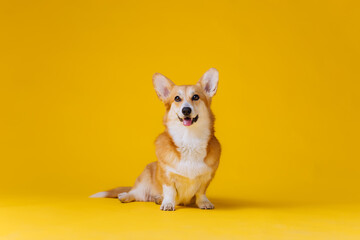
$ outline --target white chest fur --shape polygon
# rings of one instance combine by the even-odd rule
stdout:
[[[169,171],[188,178],[193,179],[206,173],[211,170],[204,162],[204,160],[206,156],[207,150],[206,152],[206,147],[190,148],[181,147],[179,150],[181,154],[181,158],[179,162],[175,163],[174,164],[173,166],[168,168]]]
[[[169,132],[172,137],[177,148],[181,155],[181,159],[173,164],[173,166],[169,167],[168,170],[169,171],[188,178],[193,179],[204,174],[205,174],[211,170],[205,163],[204,160],[207,154],[207,146],[209,139],[210,135],[210,131],[208,127],[203,123],[195,124],[194,126],[186,127],[177,123],[169,127]]]

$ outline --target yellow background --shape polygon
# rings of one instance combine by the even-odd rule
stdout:
[[[147,163],[155,160],[153,140],[163,131],[162,120],[164,109],[153,88],[151,80],[153,72],[160,72],[178,84],[194,84],[208,68],[215,67],[220,71],[219,88],[212,107],[216,117],[216,134],[222,144],[223,150],[220,167],[207,193],[221,206],[223,199],[239,199],[258,202],[358,202],[360,198],[360,139],[360,101],[359,95],[360,85],[359,56],[360,50],[359,5],[357,1],[262,1],[0,1],[0,157],[1,163],[0,186],[3,197],[21,194],[29,198],[41,196],[85,196],[113,187],[131,185]],[[8,216],[18,216],[13,212],[8,212]],[[21,208],[16,214],[23,216]],[[86,200],[90,210],[92,203]]]

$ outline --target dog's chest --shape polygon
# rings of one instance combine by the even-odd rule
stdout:
[[[174,173],[188,178],[193,179],[209,171],[209,168],[204,161],[207,154],[207,151],[205,147],[181,147],[183,148],[179,148],[179,150],[181,154],[181,159],[174,166]]]
[[[181,158],[170,167],[169,170],[171,172],[190,179],[194,179],[209,172],[211,170],[204,161],[207,154],[207,142],[208,142],[206,138],[198,138],[191,135],[185,135],[178,139],[174,139],[177,146],[177,149],[180,153]]]

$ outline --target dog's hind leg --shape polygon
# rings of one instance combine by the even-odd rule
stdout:
[[[135,197],[134,194],[133,194],[129,192],[124,192],[119,194],[118,193],[118,198],[122,203],[126,203],[130,202],[135,201]]]
[[[154,197],[153,195],[153,200],[156,204],[161,205],[162,204],[163,198],[161,195],[155,195]]]
[[[152,201],[159,202],[159,200],[157,196],[161,196],[161,192],[158,191],[158,187],[157,186],[155,176],[157,164],[157,162],[153,162],[153,163],[148,164],[144,170],[138,178],[137,178],[133,188],[128,192],[126,193],[119,193],[118,198],[121,202],[125,203],[134,201],[138,201],[147,202]]]

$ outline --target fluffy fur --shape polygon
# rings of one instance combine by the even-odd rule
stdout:
[[[196,85],[189,85],[177,86],[170,80],[164,76],[158,73],[154,74],[153,79],[154,87],[158,96],[164,103],[166,111],[164,118],[165,131],[157,137],[155,142],[156,148],[156,154],[158,161],[148,164],[143,172],[137,179],[133,187],[121,187],[107,191],[94,194],[92,197],[118,197],[121,202],[144,201],[152,201],[161,205],[160,210],[173,211],[176,205],[186,205],[194,203],[201,209],[213,209],[214,205],[210,202],[206,196],[206,189],[213,178],[217,169],[219,162],[221,150],[220,144],[214,135],[214,116],[210,108],[212,97],[216,94],[218,83],[218,71],[213,68],[206,72]],[[184,115],[184,108],[190,109],[192,113]]]

